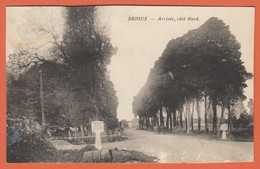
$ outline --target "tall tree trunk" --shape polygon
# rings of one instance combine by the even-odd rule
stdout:
[[[150,130],[151,126],[151,120],[149,116],[148,118],[148,127]]]
[[[224,102],[223,101],[221,115],[221,119],[220,123],[222,124],[223,123],[223,119],[226,105],[229,97],[230,87],[229,87],[227,95]]]
[[[186,113],[187,109],[186,111],[186,106],[184,103],[182,111],[182,116],[184,116],[184,121],[185,125],[184,123],[185,127],[185,131],[187,131],[187,111]]]
[[[143,130],[145,126],[145,118],[147,117],[143,116]]]
[[[145,116],[143,116],[142,121],[142,129],[146,128],[145,127]]]
[[[213,132],[216,133],[217,133],[217,100],[213,95],[212,99],[212,103],[213,117]]]
[[[172,112],[170,112],[170,130],[172,130],[173,125],[172,124],[173,120],[172,119]]]
[[[179,111],[175,111],[176,122],[176,126],[180,126],[180,120],[179,115],[180,117],[180,112]]]
[[[185,103],[184,105],[183,112],[185,120],[185,129],[187,133],[187,125],[188,127],[187,122],[187,108]]]
[[[194,106],[194,102],[192,102],[192,106],[191,119],[191,129],[193,132],[194,127],[193,129],[193,120]]]
[[[228,130],[231,134],[232,132],[232,117],[230,108],[230,104],[228,104],[228,120],[229,118],[228,122],[229,120],[228,125]]]
[[[208,132],[207,118],[207,96],[205,96],[205,104],[204,102],[205,106],[205,115],[204,113],[205,119],[205,131]]]
[[[148,124],[148,128],[149,130],[151,125],[150,124],[150,117],[147,117]]]
[[[142,127],[142,116],[141,115],[137,115],[139,116],[139,129],[143,128]]]
[[[142,116],[142,129],[144,129],[144,124],[145,116]]]
[[[183,128],[183,109],[181,109],[179,110],[180,116],[180,120],[179,118],[180,122],[181,128]]]
[[[147,117],[148,125],[148,129],[150,129],[150,117]]]
[[[187,126],[188,126],[187,123],[187,114],[185,114],[185,129],[187,134],[188,129]]]
[[[45,130],[46,124],[45,117],[45,113],[44,102],[43,85],[42,70],[39,71],[40,75],[40,94],[41,108],[42,122],[41,120],[42,124],[42,126]]]
[[[190,132],[190,126],[191,114],[190,107],[190,103],[187,103],[186,106],[186,110],[187,124],[186,122],[187,126],[186,128],[188,129],[186,131],[188,135]]]
[[[156,114],[156,122],[158,133],[160,132],[160,128],[159,119]]]
[[[154,130],[154,128],[155,120],[153,115],[151,118],[151,128],[153,132]]]
[[[166,125],[168,131],[169,129],[169,122],[170,114],[169,116],[170,113],[168,108],[166,108],[167,115],[166,120]]]
[[[163,115],[162,108],[160,108],[160,126],[163,127],[164,125]]]
[[[144,129],[146,129],[146,124],[147,126],[146,120],[146,116],[143,116],[143,121]]]
[[[224,116],[225,108],[224,106],[221,106],[221,115],[220,124],[224,124],[223,123]]]
[[[142,116],[138,116],[140,117],[139,120],[139,125],[140,123],[139,128],[142,129]]]
[[[196,109],[198,117],[198,130],[200,133],[201,127],[201,118],[200,105],[200,99],[196,99]]]
[[[142,118],[143,122],[143,129],[145,129],[146,125],[146,120],[145,122],[146,116],[143,116],[143,120]]]
[[[176,110],[174,110],[173,113],[173,126],[176,126],[177,124],[176,114]]]
[[[148,119],[149,121],[149,119],[146,115],[145,119],[146,123],[146,129],[148,129],[149,123]]]

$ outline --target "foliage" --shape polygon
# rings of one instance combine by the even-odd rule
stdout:
[[[39,133],[31,132],[27,131],[22,133],[19,141],[7,147],[7,162],[16,162],[20,163],[25,162],[44,162],[48,161],[51,156],[53,156],[53,153],[54,149],[46,140],[45,136]]]
[[[233,127],[238,128],[249,128],[253,127],[251,125],[253,122],[253,116],[245,112],[241,114],[240,114],[239,118],[238,118],[234,116],[232,120]]]
[[[196,100],[201,100],[202,96],[207,97],[211,100],[213,115],[213,130],[217,131],[217,105],[227,108],[237,100],[241,100],[245,99],[243,89],[247,86],[245,82],[252,77],[252,74],[247,72],[241,60],[240,44],[236,40],[235,36],[230,33],[229,28],[222,20],[212,17],[197,29],[190,31],[181,37],[169,41],[161,57],[156,61],[153,69],[151,69],[147,82],[134,99],[133,104],[133,113],[140,116],[155,117],[158,111],[163,107],[170,108],[171,112],[167,116],[167,120],[170,114],[176,114],[177,109],[182,114],[183,109]],[[189,118],[190,111],[189,106],[186,113]],[[189,122],[189,119],[185,122]]]
[[[96,120],[105,120],[107,129],[114,128],[117,126],[117,109],[118,103],[113,84],[109,79],[107,72],[107,66],[110,62],[110,59],[116,50],[112,45],[109,37],[106,36],[97,24],[96,7],[92,6],[86,7],[66,7],[63,13],[64,14],[65,22],[62,40],[57,40],[55,34],[43,28],[38,28],[44,32],[52,35],[53,39],[53,48],[48,51],[52,53],[51,58],[40,57],[38,52],[34,50],[19,51],[10,55],[10,63],[13,67],[12,68],[21,70],[19,75],[10,73],[9,79],[7,83],[7,113],[13,118],[22,118],[26,117],[37,121],[41,124],[41,118],[40,75],[39,71],[42,71],[44,109],[45,111],[46,121],[48,126],[89,126],[91,121]],[[17,56],[25,58],[17,65],[12,58]],[[26,68],[24,69],[23,64]]]
[[[247,106],[250,110],[250,114],[253,115],[253,108],[254,106],[253,99],[249,99],[248,105]]]

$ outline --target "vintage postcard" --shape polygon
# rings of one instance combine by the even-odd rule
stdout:
[[[134,163],[140,167],[152,167],[167,163],[167,167],[185,167],[183,163],[187,164],[186,168],[199,164],[200,168],[204,165],[211,167],[217,166],[228,167],[256,166],[258,160],[256,148],[258,147],[256,118],[257,114],[255,105],[257,76],[256,43],[256,25],[255,21],[257,9],[254,5],[221,6],[154,5],[132,4],[106,4],[62,4],[53,6],[41,5],[29,6],[25,4],[17,6],[11,5],[5,7],[5,53],[4,57],[5,81],[5,110],[1,111],[5,117],[5,166],[33,163],[41,167],[47,164],[55,169],[57,162],[65,167],[68,162],[71,166],[81,163],[79,168],[89,166],[96,162],[95,167],[102,167],[97,163],[105,163],[108,168],[115,163],[120,165]]]

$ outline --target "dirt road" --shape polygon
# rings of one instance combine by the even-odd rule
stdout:
[[[108,149],[106,148],[115,149],[113,148],[132,150],[139,151],[149,155],[158,157],[162,163],[174,163],[187,162],[191,163],[206,162],[244,162],[253,161],[254,154],[252,142],[239,142],[219,141],[203,139],[198,138],[190,136],[172,135],[167,135],[154,133],[154,132],[138,130],[130,129],[126,129],[124,133],[128,138],[126,141],[110,143],[104,143],[102,148]]]

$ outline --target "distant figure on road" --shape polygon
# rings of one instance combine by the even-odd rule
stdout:
[[[124,123],[120,122],[119,121],[119,126],[120,132],[124,132]]]

